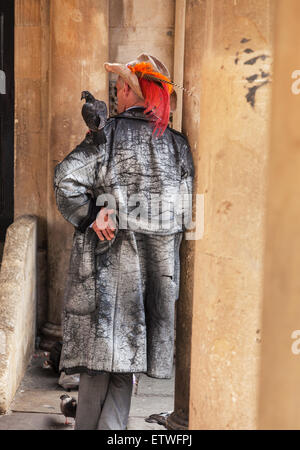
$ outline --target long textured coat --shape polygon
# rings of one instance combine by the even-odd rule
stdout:
[[[129,227],[120,226],[122,214],[127,215],[134,211],[132,204],[128,208],[128,198],[134,194],[140,194],[140,204],[144,208],[151,194],[160,194],[166,199],[179,192],[192,193],[194,169],[190,148],[184,135],[168,128],[162,137],[156,138],[152,136],[152,127],[143,112],[143,108],[134,108],[108,120],[100,140],[87,138],[78,146],[55,168],[54,185],[57,205],[64,218],[74,225],[75,229],[65,294],[63,317],[63,346],[59,369],[69,373],[85,372],[95,374],[103,371],[114,372],[143,372],[150,376],[158,378],[170,378],[172,373],[174,336],[174,312],[175,302],[178,297],[180,268],[179,249],[185,227],[181,209],[169,211],[170,224],[168,229],[156,223],[155,228],[149,221],[132,214]],[[94,220],[100,208],[96,203],[97,196],[109,192],[116,200],[117,227],[114,238],[110,241],[100,241],[95,233],[89,226]],[[161,211],[150,207],[149,218],[161,216]]]

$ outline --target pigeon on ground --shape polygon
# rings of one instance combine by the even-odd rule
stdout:
[[[172,411],[167,411],[169,412],[163,412],[159,414],[153,414],[146,418],[145,419],[146,422],[151,423],[155,423],[155,422],[166,427],[167,421],[169,416],[171,415]]]
[[[81,96],[81,100],[85,99],[86,103],[82,107],[82,116],[89,129],[90,130],[96,132],[100,129],[103,128],[107,119],[107,107],[105,102],[98,100],[88,91],[82,91]]]
[[[64,394],[60,396],[61,403],[60,401],[60,408],[62,413],[65,417],[66,418],[65,425],[69,424],[68,423],[68,417],[70,417],[75,418],[76,416],[77,402],[75,398],[71,397],[67,394]]]

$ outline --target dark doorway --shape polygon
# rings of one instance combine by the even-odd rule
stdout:
[[[7,227],[13,222],[14,208],[14,117],[14,0],[0,0],[0,242],[4,240]]]

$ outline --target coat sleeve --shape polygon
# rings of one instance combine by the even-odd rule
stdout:
[[[86,228],[94,221],[101,207],[96,205],[96,199],[94,196],[94,188],[98,180],[105,154],[105,145],[96,146],[84,141],[80,144],[55,167],[54,174],[54,188],[57,207],[65,219],[82,232],[85,232]]]
[[[189,228],[192,218],[192,199],[193,193],[194,171],[194,166],[192,154],[190,147],[187,140],[181,149],[181,181],[180,192],[182,197],[183,213],[182,224],[183,222],[183,231]]]

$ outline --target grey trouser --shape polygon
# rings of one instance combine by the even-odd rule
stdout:
[[[75,430],[126,430],[130,407],[133,384],[133,373],[103,373],[91,376],[83,372],[80,376],[80,380],[78,396],[78,402],[75,423]]]

